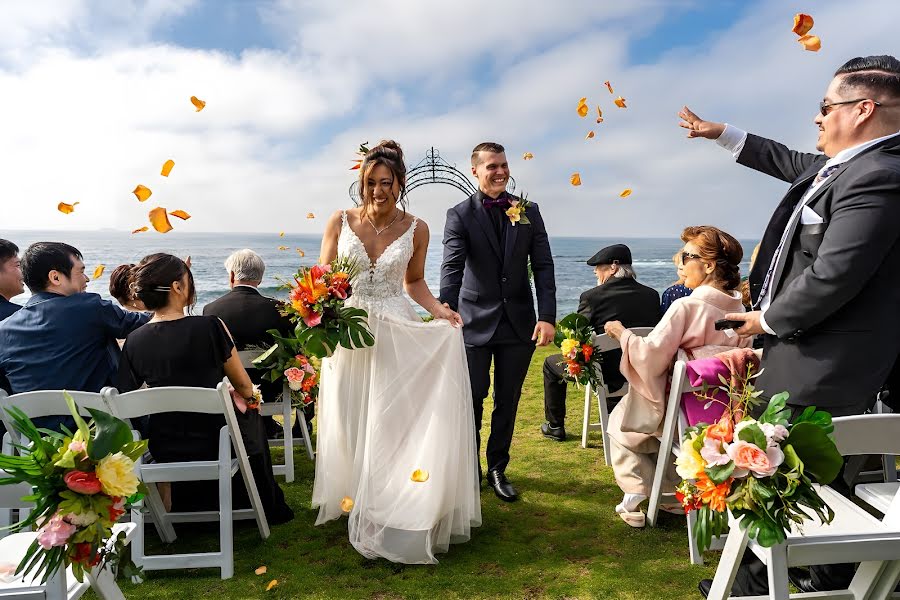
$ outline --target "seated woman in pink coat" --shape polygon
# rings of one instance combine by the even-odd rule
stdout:
[[[738,241],[729,234],[710,226],[687,227],[681,235],[684,245],[679,273],[687,287],[693,290],[692,295],[675,300],[658,325],[644,338],[634,335],[618,321],[606,322],[605,331],[609,336],[619,340],[623,353],[620,370],[629,383],[629,393],[610,414],[608,431],[611,443],[608,449],[617,483],[624,493],[624,499],[615,509],[624,521],[634,527],[644,527],[645,515],[638,511],[638,505],[648,497],[653,479],[666,407],[668,376],[679,348],[691,351],[707,345],[745,347],[752,341],[748,338],[743,340],[730,331],[716,331],[713,324],[728,313],[743,312],[741,297],[739,265],[743,256],[743,251]],[[664,489],[675,488],[674,467],[663,481]]]

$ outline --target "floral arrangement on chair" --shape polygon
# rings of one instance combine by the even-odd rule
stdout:
[[[585,316],[578,313],[572,313],[561,319],[557,325],[554,342],[561,350],[564,359],[566,374],[574,380],[578,386],[590,384],[595,390],[602,386],[600,375],[601,353],[595,351],[592,341],[593,329],[589,321]]]
[[[274,382],[284,377],[291,391],[292,405],[302,407],[314,403],[318,395],[321,363],[320,358],[305,355],[298,340],[294,338],[284,338],[278,335],[277,331],[271,329],[270,333],[278,342],[253,361],[254,366],[267,371],[261,376],[266,380]]]
[[[833,429],[831,414],[809,406],[790,423],[791,410],[786,408],[787,392],[774,395],[757,420],[749,416],[762,391],[753,389],[752,380],[763,371],[754,374],[752,366],[745,377],[730,383],[721,378],[722,385],[714,388],[726,392],[730,400],[721,418],[711,426],[703,423],[686,430],[676,465],[678,475],[685,479],[676,487],[676,495],[686,513],[696,510],[698,514],[695,536],[701,550],[709,548],[713,537],[724,534],[728,528],[728,510],[739,522],[741,527],[762,546],[770,547],[784,541],[786,532],[812,518],[803,508],[808,508],[825,524],[834,518],[833,510],[822,500],[813,484],[827,485],[836,478],[843,462],[831,436]],[[703,389],[697,396],[708,401],[707,407],[718,401]]]
[[[81,582],[85,573],[96,567],[121,568],[125,577],[140,576],[141,572],[125,554],[125,534],[121,533],[110,543],[113,526],[125,513],[129,505],[143,498],[146,490],[133,471],[135,463],[147,449],[148,440],[133,441],[130,427],[124,422],[103,411],[88,409],[92,417],[90,425],[83,420],[72,397],[65,392],[65,399],[78,427],[74,433],[38,429],[22,411],[14,407],[8,410],[16,428],[30,444],[17,447],[21,456],[0,455],[0,468],[9,475],[0,479],[0,485],[27,482],[35,492],[22,500],[36,503],[28,517],[10,528],[16,532],[37,526],[37,536],[14,573],[24,575],[34,571],[43,573],[43,583],[58,569],[71,566],[76,579]]]

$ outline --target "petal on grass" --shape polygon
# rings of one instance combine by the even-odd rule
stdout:
[[[267,592],[271,590],[276,587],[277,587],[278,583],[278,579],[274,579],[270,581],[266,587]]]
[[[261,575],[266,573],[267,571],[267,567],[265,566],[261,566],[254,570],[256,575]]]

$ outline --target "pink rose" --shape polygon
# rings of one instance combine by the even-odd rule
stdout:
[[[322,319],[322,314],[320,313],[310,312],[308,316],[302,318],[308,327],[316,327],[321,323]]]
[[[51,519],[40,528],[37,533],[37,540],[43,549],[48,550],[52,548],[65,545],[67,541],[76,531],[76,526],[68,523],[57,513],[52,516]]]
[[[101,491],[102,485],[95,473],[73,470],[64,475],[64,481],[69,489],[77,493],[88,495],[92,495]]]
[[[706,462],[708,466],[717,466],[724,465],[731,461],[731,457],[722,450],[722,442],[718,439],[706,437],[700,451],[700,455]]]
[[[740,440],[731,444],[727,448],[727,454],[734,462],[736,467],[734,476],[739,478],[745,475],[747,470],[757,477],[767,477],[773,475],[784,459],[784,455],[779,446],[770,446],[765,452],[755,445],[744,440]],[[738,474],[740,469],[743,474]]]
[[[297,391],[302,388],[302,383],[305,377],[304,371],[296,367],[292,367],[284,371],[284,374],[288,381],[288,384],[291,390]]]

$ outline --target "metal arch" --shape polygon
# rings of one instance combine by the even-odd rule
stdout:
[[[433,146],[426,154],[425,158],[421,161],[407,173],[407,193],[426,184],[444,184],[453,186],[468,196],[473,194],[478,190],[467,176],[455,166],[448,163],[440,156],[439,152]],[[359,206],[360,202],[358,181],[354,181],[350,186],[348,192],[355,205]],[[507,192],[511,194],[515,191],[516,186],[514,178],[510,177],[507,186]]]

